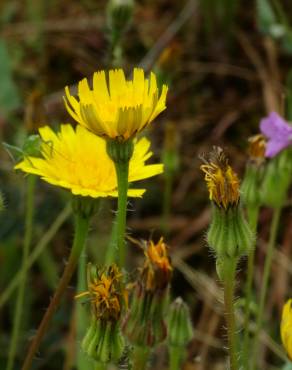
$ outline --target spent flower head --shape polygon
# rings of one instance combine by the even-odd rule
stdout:
[[[132,138],[152,122],[166,107],[167,86],[163,85],[161,93],[158,88],[155,75],[152,71],[149,78],[145,78],[143,69],[139,68],[135,68],[133,72],[133,76],[132,80],[127,80],[122,69],[111,70],[107,73],[104,71],[95,72],[93,76],[93,88],[90,87],[86,78],[82,80],[78,83],[78,99],[71,95],[68,87],[65,88],[66,95],[65,102],[66,107],[70,115],[80,124],[95,134],[110,139],[125,141]]]
[[[282,318],[280,327],[281,337],[282,342],[285,349],[290,360],[292,361],[292,299],[289,299],[285,304],[282,311]]]
[[[172,268],[168,254],[166,245],[161,238],[157,244],[151,241],[147,243],[144,250],[145,260],[143,267],[140,269],[140,273],[136,283],[134,285],[127,315],[123,324],[123,329],[124,333],[132,344],[144,347],[153,347],[164,340],[166,337],[167,331],[165,319],[166,312],[169,300],[169,287],[172,274]]]
[[[100,270],[95,266],[89,264],[87,272],[88,290],[77,295],[76,298],[87,297],[91,305],[91,322],[82,341],[81,345],[83,350],[88,356],[93,358],[100,363],[117,362],[121,357],[125,347],[125,342],[120,330],[120,320],[123,309],[127,307],[128,298],[127,291],[125,288],[123,275],[117,266],[113,264]]]
[[[51,184],[65,188],[70,190],[73,195],[96,198],[109,196],[114,197],[118,197],[117,178],[114,164],[107,153],[105,140],[93,134],[78,124],[75,130],[70,124],[61,125],[60,132],[56,133],[48,126],[40,128],[39,131],[41,138],[41,153],[42,157],[26,156],[23,161],[16,165],[14,169],[19,169],[27,173],[38,175],[45,181]],[[145,161],[151,157],[152,153],[149,151],[150,143],[145,137],[134,142],[133,156],[131,158],[129,166],[129,182],[135,181],[151,177],[162,172],[163,168],[162,164],[146,165]],[[128,192],[128,196],[135,197],[141,197],[145,190],[129,188]]]
[[[92,310],[93,314],[96,319],[100,319],[108,321],[116,321],[120,318],[123,308],[127,306],[128,294],[125,288],[123,275],[118,267],[114,264],[99,270],[98,271],[97,267],[90,264],[88,266],[88,290],[77,295],[76,298],[89,297],[89,301],[91,302]]]
[[[159,241],[155,244],[151,239],[147,244],[144,251],[145,256],[145,260],[144,265],[141,271],[141,281],[146,291],[154,291],[164,289],[168,284],[171,278],[173,269],[170,260],[168,253],[168,248],[161,237]]]
[[[240,183],[237,175],[229,164],[228,158],[225,155],[223,151],[220,147],[214,147],[212,152],[209,154],[208,158],[202,157],[204,164],[199,168],[204,172],[205,176],[204,178],[206,182],[209,193],[209,198],[220,208],[228,209],[230,207],[235,206],[239,203],[240,195]]]
[[[292,145],[292,126],[286,121],[276,112],[271,112],[268,116],[262,119],[260,123],[260,129],[262,133],[268,140],[265,154],[267,158],[268,157],[273,157],[275,156],[284,149]]]

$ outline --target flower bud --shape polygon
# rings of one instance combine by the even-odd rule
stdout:
[[[108,24],[109,28],[114,32],[120,33],[125,31],[129,25],[131,21],[133,12],[134,4],[134,0],[110,0],[107,8]]]
[[[242,197],[244,201],[244,204],[248,207],[254,207],[260,205],[261,199],[261,182],[263,174],[263,169],[250,164],[247,164],[247,165],[244,178],[242,183],[241,188]]]
[[[162,237],[156,245],[151,241],[148,243],[144,251],[146,259],[143,267],[140,271],[140,275],[135,284],[129,312],[123,325],[123,331],[131,343],[137,346],[146,347],[154,347],[165,339],[167,332],[165,320],[166,309],[169,299],[169,284],[172,273],[172,267],[167,252],[167,248]]]
[[[171,305],[169,310],[168,325],[168,342],[169,362],[169,366],[170,370],[176,370],[182,368],[182,364],[186,356],[186,346],[193,336],[193,331],[192,324],[188,307],[181,298],[177,298]]]
[[[292,164],[292,153],[291,149],[286,149],[278,155],[270,160],[265,169],[261,191],[261,198],[262,204],[275,208],[281,207],[285,201],[287,194],[288,189],[291,182]]]
[[[207,234],[207,240],[209,245],[215,252],[217,258],[236,258],[248,253],[253,241],[253,234],[247,222],[244,217],[240,203],[239,180],[236,174],[230,166],[226,157],[221,148],[215,147],[208,161],[204,160],[205,164],[200,167],[205,174],[205,178],[212,203],[212,215],[210,227]]]
[[[168,341],[169,345],[174,346],[181,347],[185,347],[192,338],[193,336],[193,329],[189,309],[185,302],[179,297],[172,303],[169,310],[168,325]]]
[[[248,153],[249,157],[248,162],[246,168],[245,175],[241,187],[241,191],[244,202],[247,207],[257,207],[260,205],[261,197],[261,186],[263,175],[265,158],[266,142],[265,138],[260,134],[250,137],[249,140]]]

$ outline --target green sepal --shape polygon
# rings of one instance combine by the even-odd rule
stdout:
[[[125,321],[123,327],[123,332],[132,345],[143,347],[153,347],[164,340],[167,334],[167,330],[165,320],[165,316],[168,300],[169,302],[169,293],[168,289],[161,291],[154,292],[144,291],[137,287],[132,300],[131,308]]]
[[[248,254],[253,244],[253,233],[245,218],[240,204],[230,207],[227,209],[221,208],[214,204],[213,203],[211,224],[207,234],[207,241],[209,245],[215,252],[217,258],[231,258],[243,256]]]
[[[92,321],[89,328],[88,329],[83,339],[81,344],[81,348],[86,352],[88,351],[88,348],[93,339],[97,329],[97,322],[96,320],[92,320]]]
[[[116,164],[120,164],[120,163],[124,164],[129,162],[133,154],[134,148],[134,144],[132,139],[127,140],[125,141],[121,141],[117,138],[118,139],[108,139],[106,149],[107,147],[107,152],[109,156],[113,161]]]

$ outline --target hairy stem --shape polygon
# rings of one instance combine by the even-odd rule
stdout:
[[[250,252],[248,256],[248,265],[246,287],[245,307],[244,328],[243,351],[244,368],[248,369],[250,356],[249,349],[249,332],[250,316],[251,312],[250,312],[252,296],[252,289],[254,272],[255,246],[256,238],[254,238],[254,242],[251,248]],[[248,217],[250,226],[255,235],[256,234],[258,218],[259,210],[259,206],[254,206],[256,207],[251,207],[248,211]]]
[[[117,238],[118,254],[119,256],[118,261],[119,265],[123,267],[125,265],[126,255],[126,247],[125,236],[126,226],[127,204],[128,182],[129,162],[125,161],[126,162],[121,162],[115,163],[116,173],[117,173],[118,189],[118,201],[117,224]]]
[[[85,335],[86,329],[89,323],[89,319],[88,314],[85,307],[77,301],[76,304],[76,316],[77,338],[77,370],[88,370],[92,369],[92,363],[87,356],[84,351],[82,351],[79,345]],[[85,251],[83,250],[79,259],[78,272],[77,293],[83,292],[87,290],[86,267],[86,262],[87,260]]]
[[[236,336],[235,338],[236,330],[235,320],[234,303],[234,299],[235,279],[237,260],[236,258],[230,258],[224,261],[224,279],[223,283],[224,287],[224,303],[226,322],[227,326],[228,346],[229,357],[230,365],[230,370],[238,370],[238,362],[236,350]]]
[[[272,262],[275,246],[278,228],[280,219],[281,211],[281,207],[274,209],[271,227],[270,234],[265,261],[264,268],[263,279],[260,294],[259,306],[257,316],[256,329],[254,339],[254,344],[253,348],[254,348],[253,358],[252,369],[256,369],[257,350],[259,346],[259,334],[261,330],[263,321],[264,311],[266,300],[267,291],[271,269]]]
[[[57,288],[51,301],[40,324],[36,334],[30,346],[26,357],[21,370],[29,370],[36,352],[37,351],[49,325],[53,315],[57,309],[60,303],[62,297],[67,287],[76,268],[80,256],[84,246],[88,231],[89,219],[83,217],[78,213],[75,218],[75,235],[73,244],[67,265],[66,266]]]

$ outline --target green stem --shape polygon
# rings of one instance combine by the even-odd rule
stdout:
[[[27,179],[26,209],[25,222],[25,231],[23,249],[22,264],[20,274],[21,277],[16,300],[16,304],[14,316],[12,336],[8,357],[8,360],[6,370],[12,370],[14,366],[15,357],[17,350],[19,339],[19,335],[21,327],[21,322],[24,300],[25,289],[27,278],[27,271],[25,268],[27,261],[30,247],[32,239],[33,219],[34,215],[34,193],[36,181],[36,177],[33,175],[29,175]]]
[[[256,329],[254,339],[254,348],[252,368],[253,370],[256,367],[257,351],[259,344],[259,334],[261,330],[263,321],[264,309],[266,301],[267,290],[268,286],[271,269],[272,262],[276,240],[279,224],[281,212],[281,207],[274,209],[271,227],[270,234],[265,261],[264,268],[263,279],[261,287],[260,296],[260,301],[258,310],[257,315]]]
[[[109,242],[108,246],[106,250],[105,257],[104,261],[105,265],[109,265],[115,262],[116,262],[117,258],[116,259],[117,249],[117,236],[116,238],[117,232],[117,218],[115,217],[114,221],[113,221],[111,233]]]
[[[37,331],[36,335],[33,340],[30,346],[26,357],[21,370],[30,370],[33,359],[42,339],[45,334],[52,317],[59,305],[62,297],[69,283],[74,272],[85,243],[87,235],[89,223],[89,219],[84,217],[80,214],[76,214],[75,219],[75,233],[73,245],[70,254],[68,262],[65,268],[62,276],[59,282],[58,286],[42,320]]]
[[[126,225],[127,203],[128,183],[129,161],[120,161],[115,163],[116,172],[117,176],[118,188],[118,200],[117,223],[117,242],[119,258],[118,262],[120,266],[124,267],[126,258],[126,246],[125,239]]]
[[[80,343],[85,334],[86,329],[88,325],[88,316],[87,312],[84,307],[79,303],[81,302],[76,302],[76,317],[77,335],[77,339],[78,343]],[[79,259],[78,272],[77,293],[83,292],[87,290],[86,267],[87,258],[84,249]],[[77,358],[77,370],[88,370],[92,368],[91,363],[85,353],[78,347]]]
[[[147,369],[149,354],[149,348],[145,347],[137,346],[135,346],[133,350],[133,370],[145,370]]]
[[[237,260],[236,258],[230,258],[223,261],[224,267],[224,282],[223,280],[224,288],[224,302],[226,322],[227,326],[228,346],[230,365],[230,370],[238,370],[238,361],[236,351],[236,339],[235,335],[236,331],[235,319],[234,304],[234,299],[235,279]]]
[[[254,272],[254,268],[255,250],[256,236],[254,242],[251,248],[250,252],[248,256],[248,265],[246,287],[245,308],[244,329],[243,350],[243,354],[244,368],[247,369],[249,368],[249,361],[250,357],[249,348],[249,338],[250,340],[249,334],[250,314],[252,295],[252,287]],[[259,210],[259,206],[255,206],[248,209],[248,217],[250,226],[255,235],[256,234],[258,218]]]
[[[181,368],[182,363],[184,354],[184,348],[183,348],[176,346],[170,346],[169,353],[169,370],[180,370]]]

